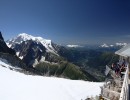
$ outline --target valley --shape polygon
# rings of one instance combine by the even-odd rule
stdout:
[[[54,43],[50,40],[45,39],[41,37],[35,37],[31,35],[24,33],[22,33],[20,34],[12,39],[11,39],[5,42],[8,46],[16,51],[16,55],[25,63],[30,71],[33,69],[37,74],[42,75],[52,76],[61,77],[72,79],[79,79],[91,81],[104,81],[105,78],[104,73],[105,67],[106,65],[118,60],[118,57],[113,53],[117,50],[123,46],[121,45],[116,45],[112,47],[96,46],[90,47],[84,46],[86,47],[81,46],[77,46],[75,47],[71,46],[67,47],[58,45]]]

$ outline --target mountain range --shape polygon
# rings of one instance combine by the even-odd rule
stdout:
[[[109,44],[103,43],[105,44],[103,44],[98,47],[107,48],[120,47],[126,46],[128,44],[126,43],[121,43]]]
[[[9,47],[15,50],[16,52],[17,57],[18,57],[26,64],[29,69],[33,69],[37,72],[42,75],[52,76],[63,77],[73,79],[80,79],[94,81],[99,81],[94,77],[92,76],[88,73],[83,71],[76,65],[70,62],[65,58],[62,55],[63,52],[64,54],[64,48],[65,50],[67,49],[54,43],[50,40],[45,39],[41,37],[36,37],[29,35],[25,33],[21,33],[23,34],[20,34],[16,37],[7,41],[6,43],[8,46]]]
[[[85,47],[79,48],[70,48],[58,45],[54,43],[50,40],[45,39],[41,37],[35,37],[31,35],[24,33],[22,33],[12,39],[9,40],[5,43],[3,38],[1,34],[1,40],[4,44],[4,46],[0,44],[1,47],[7,49],[7,53],[6,50],[1,51],[0,57],[2,55],[3,58],[9,60],[9,62],[14,64],[14,66],[17,66],[23,69],[22,73],[23,72],[27,74],[34,74],[50,76],[62,77],[72,79],[79,79],[93,81],[103,81],[104,79],[104,73],[105,65],[108,64],[112,63],[112,61],[117,61],[118,57],[114,55],[114,51],[118,49],[112,48],[111,49],[105,48],[93,48],[95,49],[89,48],[83,48]],[[115,60],[110,60],[113,59]]]

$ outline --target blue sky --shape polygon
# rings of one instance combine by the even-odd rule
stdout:
[[[41,36],[45,38],[50,39],[56,43],[61,44],[90,44],[105,43],[126,42],[130,42],[130,0],[0,0],[0,30],[2,31],[3,35],[6,40],[15,36],[20,33],[27,33],[36,36]]]

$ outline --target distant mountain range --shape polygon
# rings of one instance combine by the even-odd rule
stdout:
[[[89,47],[98,48],[111,48],[122,47],[127,45],[127,43],[120,43],[110,44],[102,43],[104,44],[99,45],[101,44],[97,45],[99,44],[95,45],[66,45],[66,47],[71,48],[82,48],[80,47],[85,48],[91,48]]]
[[[79,48],[84,46],[76,45],[67,45],[67,47],[72,48]]]
[[[107,48],[120,47],[126,46],[128,44],[126,43],[121,43],[109,44],[103,43],[105,44],[103,44],[98,47]]]

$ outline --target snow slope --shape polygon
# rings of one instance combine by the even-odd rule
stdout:
[[[2,62],[0,59],[0,100],[82,100],[80,99],[84,100],[87,96],[94,96],[100,94],[100,86],[104,85],[103,84],[103,83],[85,82],[86,81],[76,80],[71,80],[59,78],[51,77],[33,76],[29,75],[25,75],[21,73],[14,71],[11,70],[1,66],[8,66],[8,64],[2,60]]]

